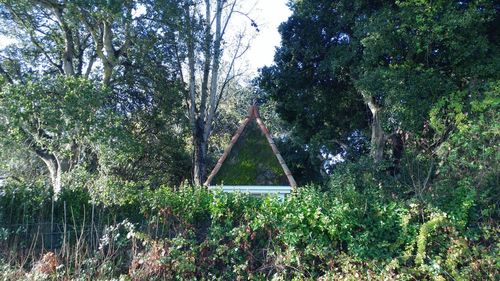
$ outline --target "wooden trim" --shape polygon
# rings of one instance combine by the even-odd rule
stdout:
[[[273,140],[269,132],[269,131],[263,122],[260,118],[261,117],[257,117],[256,120],[257,123],[266,137],[267,140],[272,149],[272,150],[283,170],[292,188],[295,188],[297,185],[289,169],[280,153]]]
[[[265,136],[273,152],[284,172],[289,182],[290,187],[294,188],[298,187],[289,169],[275,144],[271,136],[269,131],[261,119],[256,105],[252,105],[249,110],[248,114],[241,122],[241,124],[232,138],[229,145],[226,148],[224,152],[217,162],[214,168],[203,185],[210,186],[210,184],[213,179],[219,171],[223,163],[230,153],[234,145],[238,140],[248,123],[253,119],[255,119],[260,129]]]

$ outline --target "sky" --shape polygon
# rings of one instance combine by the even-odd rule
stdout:
[[[8,45],[15,42],[15,40],[11,38],[5,37],[2,35],[0,35],[0,48],[3,48]]]
[[[287,0],[259,0],[251,12],[251,16],[257,24],[260,31],[256,35],[251,44],[249,49],[245,55],[245,58],[249,63],[248,67],[251,72],[256,73],[258,68],[272,64],[274,56],[275,48],[280,45],[281,38],[278,29],[280,23],[285,22],[292,13],[286,5]]]

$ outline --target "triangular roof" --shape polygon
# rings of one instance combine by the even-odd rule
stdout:
[[[245,128],[254,118],[258,126],[265,137],[274,155],[278,161],[291,187],[294,188],[297,186],[295,181],[289,169],[275,144],[269,132],[269,131],[260,117],[258,109],[256,105],[250,107],[247,115],[240,123],[240,125],[224,152],[217,162],[214,168],[203,185],[209,186],[211,182],[217,174],[221,168],[224,162],[230,154],[233,147],[238,141],[243,132]]]

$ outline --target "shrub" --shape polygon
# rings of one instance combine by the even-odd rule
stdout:
[[[135,280],[190,279],[273,279],[277,280],[310,279],[328,280],[375,279],[401,280],[424,279],[493,279],[498,272],[497,264],[499,228],[494,224],[485,224],[471,229],[465,216],[458,220],[436,207],[423,205],[419,202],[396,199],[388,200],[385,191],[368,184],[363,188],[358,187],[361,181],[352,177],[334,177],[328,188],[313,186],[300,187],[281,202],[276,196],[254,197],[239,193],[210,192],[206,189],[186,186],[176,191],[167,187],[155,189],[143,188],[127,194],[127,199],[116,198],[118,203],[107,205],[96,202],[97,224],[94,228],[96,242],[86,235],[81,239],[67,239],[53,249],[54,256],[64,271],[56,271],[54,276],[85,276],[90,279],[131,278]],[[83,191],[70,191],[74,194],[62,194],[60,202],[66,202],[66,210],[87,210],[91,208],[89,195]],[[44,199],[28,201],[30,190],[12,189],[0,198],[6,202],[22,193],[26,204],[42,204],[40,210],[50,206],[50,193]],[[25,267],[10,260],[8,264],[4,263],[1,278],[29,273],[32,266]],[[47,249],[37,248],[41,254],[31,254],[30,264],[42,264]],[[14,249],[14,240],[4,241],[2,249]],[[54,212],[63,212],[64,208],[56,203]],[[81,213],[75,220],[88,221]],[[19,234],[10,231],[11,239]]]

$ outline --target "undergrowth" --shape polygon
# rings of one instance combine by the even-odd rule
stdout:
[[[4,280],[72,279],[79,280],[215,280],[266,280],[313,280],[494,280],[499,273],[498,248],[499,227],[496,223],[464,221],[463,215],[458,222],[442,208],[421,202],[394,197],[388,200],[387,190],[369,184],[360,189],[353,177],[333,178],[327,187],[310,186],[300,187],[283,201],[274,196],[257,198],[242,194],[212,193],[204,189],[187,186],[176,190],[166,187],[151,190],[145,187],[127,199],[110,204],[94,203],[93,195],[80,191],[68,191],[53,206],[49,195],[26,199],[40,191],[20,187],[9,189],[0,196],[2,219],[10,215],[11,222],[19,219],[19,224],[1,225],[0,277]],[[47,240],[51,236],[28,225],[40,225],[40,221],[51,217],[54,224],[60,225],[58,235],[52,234],[52,246]],[[39,217],[29,217],[24,213],[38,211]]]

